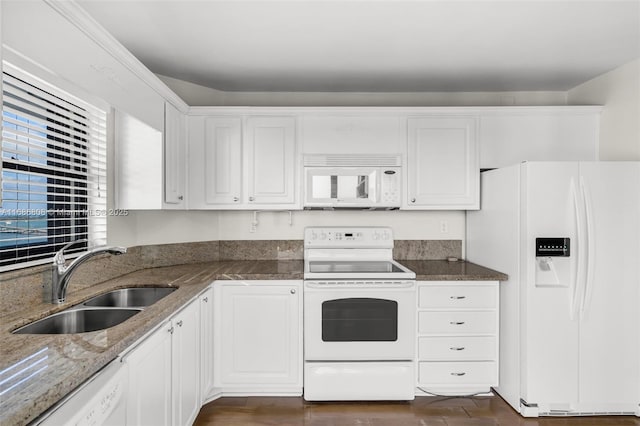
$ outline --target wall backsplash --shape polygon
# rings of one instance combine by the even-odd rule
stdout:
[[[80,290],[104,281],[142,269],[182,264],[201,263],[225,260],[303,260],[303,240],[227,240],[217,241],[182,243],[138,246],[129,248],[126,254],[117,256],[102,255],[90,260],[76,270],[69,284],[69,292]],[[39,266],[12,271],[0,274],[0,312],[6,312],[9,304],[14,311],[18,305],[27,307],[42,302],[42,275],[50,273],[50,265]],[[395,240],[394,259],[427,260],[438,260],[453,256],[460,258],[462,254],[462,240]]]

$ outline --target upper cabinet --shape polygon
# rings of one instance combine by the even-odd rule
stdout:
[[[246,166],[247,200],[249,205],[293,205],[295,201],[295,148],[295,119],[291,117],[249,117],[246,122],[244,140]]]
[[[185,159],[186,137],[186,116],[169,103],[165,103],[165,123],[164,146],[164,196],[165,208],[184,208],[185,204]]]
[[[119,209],[144,210],[162,209],[163,196],[162,192],[163,172],[162,162],[163,156],[163,149],[162,132],[152,127],[132,116],[119,110],[115,110],[115,172],[116,182],[115,207]]]
[[[204,179],[199,179],[194,176],[192,189],[194,193],[194,201],[204,192],[204,205],[239,205],[243,202],[242,181],[242,122],[240,118],[234,117],[207,117],[205,121],[204,147]],[[196,152],[201,151],[194,147]]]
[[[503,167],[525,161],[598,161],[599,143],[599,125],[602,106],[560,106],[558,107],[542,107],[494,108],[489,109],[481,115],[479,136],[480,146],[480,167],[484,169]]]
[[[413,117],[408,119],[407,158],[406,172],[407,178],[407,193],[403,209],[479,209],[479,168],[476,132],[477,117],[441,117]]]
[[[192,116],[189,120],[189,209],[300,209],[299,186],[296,177],[297,172],[296,121],[294,117],[280,116]]]
[[[177,209],[185,208],[185,159],[186,137],[186,116],[167,102],[165,108],[164,133],[128,114],[119,110],[115,111],[115,143],[116,209],[142,210]]]

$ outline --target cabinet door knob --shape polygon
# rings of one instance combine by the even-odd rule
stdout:
[[[461,325],[465,324],[465,322],[461,321],[451,321],[450,324],[453,325]]]
[[[181,321],[180,319],[177,323],[178,326],[181,327],[182,327],[183,323],[182,319]]]
[[[179,197],[178,195],[178,200],[183,200],[184,198],[181,194]]]
[[[453,376],[463,376],[467,373],[463,372],[451,372],[453,373],[449,373]]]
[[[413,197],[411,200],[411,203],[415,203],[416,201],[415,197],[414,199]]]
[[[295,289],[291,289],[290,292],[291,294],[295,294],[296,292],[296,290]]]
[[[237,197],[233,197],[233,201],[236,202],[240,201],[239,200],[239,198]]]
[[[252,196],[250,196],[249,199],[249,201],[254,201],[254,197]]]
[[[455,300],[459,300],[464,299],[467,297],[465,296],[450,296],[450,299]]]
[[[465,347],[450,347],[450,350],[455,351],[460,351],[465,349]]]
[[[208,301],[208,297],[204,297],[203,300],[206,304]]]
[[[167,331],[171,334],[173,334],[174,330],[174,327],[170,327]]]

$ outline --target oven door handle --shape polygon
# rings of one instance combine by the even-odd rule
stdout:
[[[369,282],[345,282],[333,281],[331,282],[324,282],[320,283],[316,282],[305,282],[305,288],[314,289],[411,289],[415,287],[415,282],[413,281],[400,282],[396,283],[386,282],[380,284]]]

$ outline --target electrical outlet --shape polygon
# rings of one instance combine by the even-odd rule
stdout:
[[[441,221],[440,224],[440,232],[443,233],[448,233],[448,222],[446,221]]]

